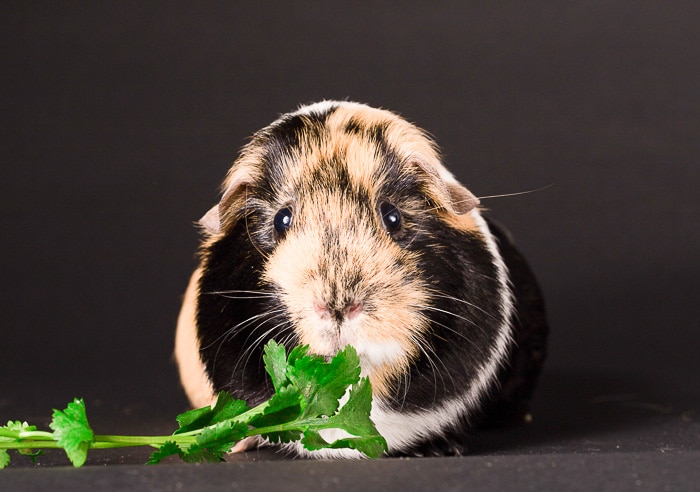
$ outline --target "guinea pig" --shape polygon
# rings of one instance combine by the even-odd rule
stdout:
[[[542,296],[528,265],[505,233],[483,215],[479,200],[448,171],[433,140],[422,130],[391,112],[352,102],[323,101],[284,115],[254,135],[227,173],[219,202],[200,219],[203,233],[199,265],[189,281],[178,322],[175,349],[182,384],[193,406],[209,405],[223,389],[253,405],[270,397],[273,390],[261,363],[263,347],[271,338],[289,348],[299,344],[308,345],[313,353],[329,357],[348,344],[353,346],[360,357],[362,372],[371,382],[373,394],[372,418],[393,455],[453,455],[468,452],[466,437],[475,426],[529,419],[528,403],[543,363],[548,330]],[[354,450],[332,450],[319,455],[348,457],[359,456]]]

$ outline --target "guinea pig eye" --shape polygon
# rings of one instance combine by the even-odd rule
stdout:
[[[400,230],[402,225],[402,218],[398,209],[393,205],[383,201],[379,206],[379,210],[381,217],[383,226],[388,233],[394,233]]]
[[[277,212],[274,218],[274,228],[276,232],[280,237],[284,236],[289,228],[291,227],[293,214],[291,207],[284,207]]]

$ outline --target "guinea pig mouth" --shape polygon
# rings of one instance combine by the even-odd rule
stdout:
[[[362,325],[361,316],[362,307],[354,302],[342,309],[327,309],[315,303],[313,313],[302,322],[298,327],[303,343],[308,344],[312,352],[323,357],[332,357],[347,345],[354,345],[353,341]]]
[[[334,320],[329,320],[316,327],[312,336],[313,342],[309,344],[311,351],[324,357],[332,357],[348,343],[345,338],[341,324]]]

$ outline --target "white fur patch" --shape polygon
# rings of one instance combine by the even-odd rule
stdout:
[[[471,212],[483,235],[487,245],[494,258],[500,290],[500,300],[503,316],[503,320],[499,329],[495,344],[486,363],[478,369],[476,378],[463,394],[446,402],[435,408],[419,412],[397,412],[383,407],[374,403],[371,415],[379,432],[384,436],[391,450],[400,450],[420,440],[424,437],[441,435],[451,425],[457,423],[462,416],[469,418],[472,409],[476,408],[496,378],[497,371],[505,358],[512,335],[512,328],[510,322],[514,309],[514,305],[506,267],[501,258],[494,240],[484,220],[476,210]]]

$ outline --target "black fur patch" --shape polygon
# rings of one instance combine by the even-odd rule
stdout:
[[[245,322],[262,313],[271,313],[284,307],[277,300],[265,297],[253,298],[254,294],[226,292],[232,289],[239,291],[270,291],[270,286],[261,284],[261,254],[250,241],[244,220],[240,220],[222,239],[212,245],[205,255],[198,302],[197,323],[201,354],[215,391],[228,390],[237,398],[245,399],[249,405],[255,405],[270,397],[273,392],[262,362],[263,345],[271,338],[281,342],[285,338],[291,336],[290,347],[298,343],[291,330],[278,325],[287,317],[286,312],[275,318],[268,316]]]
[[[341,152],[331,157],[327,160],[321,161],[308,178],[301,184],[304,189],[300,191],[311,193],[318,189],[326,189],[331,190],[335,193],[339,193],[349,201],[355,204],[359,205],[361,213],[364,214],[371,212],[371,200],[369,191],[359,184],[353,181],[351,177],[345,161],[345,157]]]
[[[395,398],[389,403],[394,410],[411,411],[423,410],[463,393],[473,380],[479,367],[486,361],[489,349],[494,346],[502,323],[499,290],[493,258],[483,241],[475,235],[451,229],[437,219],[433,218],[423,225],[423,229],[416,237],[408,238],[406,247],[420,254],[419,266],[434,293],[430,303],[432,309],[425,309],[424,314],[430,321],[428,345],[413,364],[408,378],[395,380],[393,387]]]
[[[286,152],[296,149],[299,149],[303,142],[310,144],[317,142],[321,139],[326,130],[326,124],[328,117],[337,110],[337,106],[331,106],[323,112],[316,111],[312,111],[305,113],[289,114],[284,116],[274,124],[264,130],[264,134],[270,146],[276,146]]]
[[[530,410],[529,405],[547,354],[547,339],[549,331],[543,295],[533,273],[525,259],[512,243],[506,234],[492,222],[487,222],[496,239],[499,249],[508,269],[515,302],[515,313],[512,320],[513,334],[514,341],[507,356],[507,363],[502,366],[498,373],[499,387],[498,392],[493,392],[482,407],[479,417],[481,426],[496,426],[522,423],[525,416]]]
[[[386,133],[388,129],[388,123],[379,123],[367,125],[359,119],[353,117],[350,118],[345,126],[344,130],[346,134],[357,135],[373,143],[378,146],[386,145]]]
[[[546,342],[549,329],[545,313],[543,298],[535,278],[526,261],[501,230],[492,223],[487,222],[496,239],[500,253],[507,267],[515,299],[515,311],[511,319],[514,340],[497,374],[498,383],[493,387],[476,413],[464,416],[442,434],[431,437],[393,454],[397,456],[432,456],[461,455],[469,452],[469,444],[477,426],[494,426],[522,424],[524,417],[529,411],[529,402],[546,357]],[[445,364],[451,370],[459,369],[462,364],[453,355],[451,359],[446,359]]]

